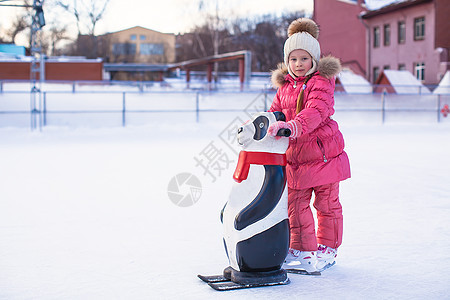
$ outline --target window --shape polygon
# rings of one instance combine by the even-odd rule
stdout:
[[[425,17],[414,18],[414,40],[423,40],[425,37]]]
[[[386,24],[383,26],[384,34],[384,46],[389,46],[390,44],[390,24]]]
[[[134,33],[133,35],[130,35],[130,40],[134,41],[135,39],[136,41],[137,37]]]
[[[383,68],[383,70],[389,70],[390,68],[390,66],[389,65],[385,65]]]
[[[425,64],[424,62],[414,63],[414,71],[415,75],[418,80],[423,81],[425,80]]]
[[[373,82],[375,83],[378,78],[379,74],[379,67],[374,67],[373,70]]]
[[[404,64],[398,64],[398,70],[403,71],[401,70],[406,70],[406,65]]]
[[[374,27],[373,32],[374,39],[373,42],[373,47],[375,48],[379,47],[380,43],[380,31],[379,27]]]
[[[400,44],[404,44],[406,39],[406,30],[405,21],[399,21],[398,24],[398,43]]]
[[[113,44],[113,48],[112,51],[114,55],[134,55],[136,52],[136,44],[128,43],[115,43],[117,44]]]
[[[165,45],[161,44],[144,43],[140,45],[140,54],[143,55],[163,55],[164,53],[164,46]]]
[[[141,41],[146,40],[146,36],[144,35],[140,35],[140,39]]]

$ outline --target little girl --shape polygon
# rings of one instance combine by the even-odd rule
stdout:
[[[318,25],[310,19],[301,18],[292,22],[288,28],[288,37],[284,45],[284,64],[272,73],[272,82],[278,89],[269,111],[281,111],[285,114],[287,122],[277,122],[269,127],[268,133],[275,136],[280,128],[287,128],[291,131],[289,148],[286,153],[288,162],[287,168],[288,178],[288,209],[290,225],[290,248],[284,267],[295,267],[295,264],[308,271],[322,270],[334,264],[338,246],[342,243],[343,225],[342,208],[339,199],[339,182],[350,177],[350,168],[348,156],[344,151],[344,140],[337,123],[330,118],[334,113],[334,99],[335,77],[342,69],[338,59],[330,56],[320,59],[320,46],[318,40]],[[314,205],[317,211],[318,228],[316,236],[314,220],[310,206],[313,191],[315,196]]]

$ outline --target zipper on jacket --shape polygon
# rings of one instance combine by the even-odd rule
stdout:
[[[338,247],[338,243],[339,231],[337,219],[335,217],[334,221],[335,231],[335,247],[333,248],[337,249]]]
[[[319,147],[320,151],[321,150],[323,156],[323,160],[326,164],[327,160],[325,153],[325,150],[322,142],[319,138],[318,136],[317,139],[317,143]]]

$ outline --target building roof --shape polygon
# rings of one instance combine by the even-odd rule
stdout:
[[[364,6],[369,10],[375,10],[380,8],[391,4],[395,2],[397,2],[400,0],[364,0]]]
[[[409,71],[401,70],[384,70],[381,74],[376,83],[379,84],[385,80],[382,79],[386,79],[390,86],[392,86],[397,94],[429,94],[432,92],[425,86],[415,77]]]
[[[140,26],[135,26],[133,27],[128,28],[121,30],[116,31],[114,32],[110,32],[103,35],[107,36],[106,35],[114,34],[127,31],[134,30],[142,30],[149,31],[160,34],[173,35],[175,34],[173,33],[164,33],[150,29]]]
[[[398,1],[375,10],[366,11],[361,13],[361,17],[364,19],[368,19],[376,16],[392,12],[409,7],[429,2],[431,2],[434,0],[405,0],[401,1]]]
[[[433,92],[435,94],[450,94],[450,71],[447,71],[443,78],[441,80],[438,86]]]
[[[99,63],[103,61],[103,59],[102,58],[90,59],[85,58],[87,57],[75,56],[57,56],[53,57],[47,57],[45,58],[45,62],[49,62],[51,63],[56,62],[61,63],[59,62],[72,63]],[[29,62],[33,61],[33,56],[17,55],[9,54],[0,52],[0,62]]]
[[[25,55],[25,53],[26,51],[24,46],[18,46],[14,44],[0,44],[0,53],[4,53],[14,55]]]
[[[350,70],[345,69],[347,70],[342,70],[338,76],[338,81],[342,86],[346,93],[372,93],[372,87],[370,83],[362,76],[356,74]]]

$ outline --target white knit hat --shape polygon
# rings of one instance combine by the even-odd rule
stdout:
[[[317,39],[318,38],[319,30],[317,24],[313,20],[305,18],[299,18],[291,23],[288,28],[288,38],[284,45],[284,61],[290,75],[295,78],[296,77],[292,71],[289,66],[289,54],[293,51],[299,49],[307,51],[312,57],[313,65],[311,69],[305,74],[308,75],[316,71],[317,67],[317,64],[320,59],[320,45]]]

